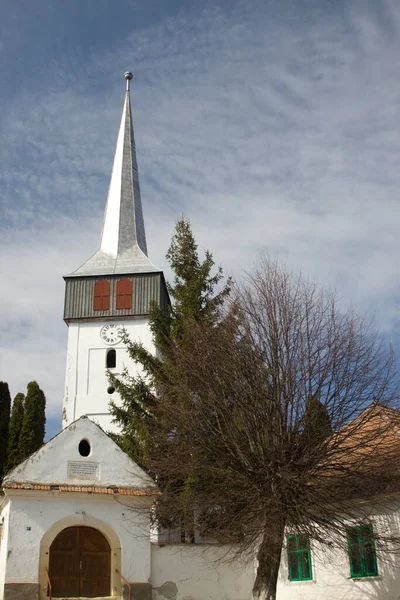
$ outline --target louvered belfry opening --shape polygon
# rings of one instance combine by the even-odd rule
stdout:
[[[117,280],[116,293],[116,310],[125,309],[132,309],[132,296],[133,288],[132,281],[127,278]]]
[[[89,598],[110,596],[111,580],[111,551],[109,543],[101,532],[91,527],[77,526],[64,529],[54,540],[50,547],[49,566],[49,575],[52,586],[52,596],[58,598],[84,597]]]
[[[93,306],[94,310],[109,310],[110,306],[110,284],[108,280],[99,280],[95,282],[94,289],[94,302]]]

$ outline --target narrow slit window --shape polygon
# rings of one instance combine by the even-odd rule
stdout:
[[[368,524],[351,527],[347,529],[348,550],[350,563],[350,573],[352,578],[366,577],[371,576],[378,576],[378,571],[373,531],[372,525]]]
[[[133,288],[132,281],[126,278],[124,279],[120,279],[117,281],[116,292],[116,310],[125,309],[132,309],[132,292]]]
[[[116,367],[116,350],[114,349],[110,349],[107,351],[106,360],[106,367],[110,369]]]
[[[108,280],[99,280],[95,282],[94,291],[94,303],[93,307],[95,311],[105,310],[109,310],[110,306],[110,284]]]
[[[308,535],[288,535],[287,540],[288,563],[289,569],[289,581],[297,581],[312,580],[312,572],[311,557],[309,539]]]

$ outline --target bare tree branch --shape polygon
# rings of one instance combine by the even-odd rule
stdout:
[[[371,507],[385,509],[398,487],[398,472],[393,470],[400,452],[400,417],[397,408],[399,391],[393,351],[365,318],[359,316],[351,309],[341,312],[335,297],[300,275],[293,275],[275,261],[265,258],[238,291],[223,320],[210,326],[188,319],[182,343],[175,348],[168,383],[159,387],[152,437],[156,451],[149,455],[149,469],[159,474],[165,491],[159,510],[173,520],[183,514],[196,514],[196,526],[204,536],[237,543],[238,553],[258,551],[258,566],[253,598],[275,599],[279,564],[287,530],[311,536],[323,544],[344,546],[348,521],[367,519]],[[382,530],[377,536],[376,543],[394,546],[398,541]]]

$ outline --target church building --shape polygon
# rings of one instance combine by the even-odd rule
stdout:
[[[149,349],[153,350],[148,318],[150,301],[156,301],[165,308],[169,302],[163,275],[148,258],[137,165],[130,99],[131,73],[125,73],[126,91],[99,248],[93,256],[66,278],[64,319],[68,326],[68,341],[65,395],[62,414],[63,431],[10,473],[3,482],[4,496],[1,509],[0,593],[4,598],[89,597],[121,596],[124,581],[130,582],[132,598],[151,598],[150,571],[149,512],[158,490],[154,483],[104,432],[114,429],[108,410],[109,399],[119,400],[107,381],[106,368],[119,374],[125,367],[133,375],[136,369],[122,345],[121,329],[125,328],[132,339],[139,340]]]
[[[65,395],[62,412],[62,431],[7,475],[2,482],[3,495],[0,506],[0,600],[44,600],[50,598],[122,598],[126,600],[188,600],[190,588],[201,599],[204,593],[213,600],[245,600],[251,593],[253,569],[238,575],[231,565],[217,570],[211,561],[190,550],[183,563],[178,548],[152,542],[150,519],[151,507],[160,492],[152,479],[113,442],[106,432],[116,430],[108,410],[110,398],[118,403],[118,395],[108,382],[106,368],[117,374],[125,369],[134,376],[138,369],[126,352],[121,336],[122,329],[153,353],[154,349],[148,319],[150,303],[154,300],[167,310],[169,299],[163,274],[148,258],[131,111],[130,90],[131,73],[125,73],[126,89],[99,248],[84,264],[66,277],[64,319],[68,327],[68,338]],[[184,571],[183,582],[178,585]]]

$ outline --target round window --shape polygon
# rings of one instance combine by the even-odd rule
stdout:
[[[89,456],[91,449],[90,443],[85,439],[83,439],[79,444],[78,449],[81,456],[85,457]]]

